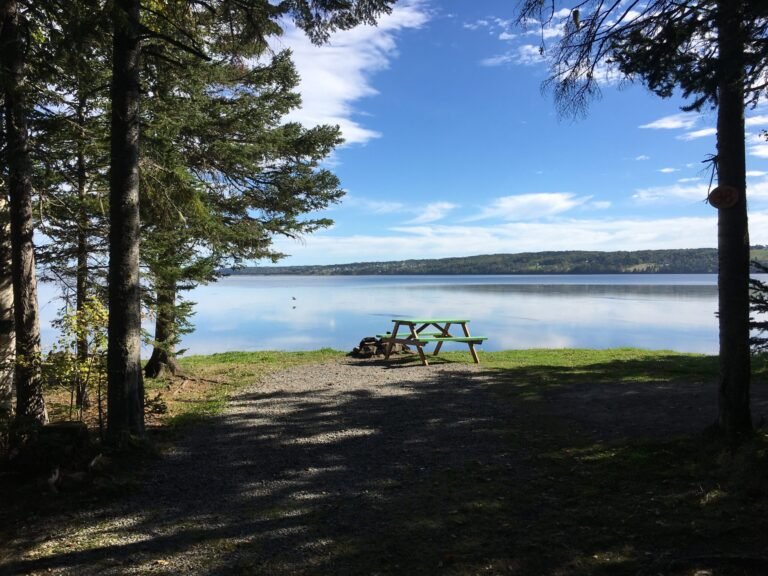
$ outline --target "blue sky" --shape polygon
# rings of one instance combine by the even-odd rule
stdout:
[[[546,60],[537,53],[543,35],[547,46],[555,47],[559,27],[517,29],[511,22],[515,5],[505,0],[470,2],[462,0],[400,0],[392,14],[380,20],[378,27],[363,27],[335,35],[327,46],[313,47],[300,32],[289,28],[274,48],[291,48],[300,74],[303,105],[292,117],[308,125],[339,124],[347,142],[328,161],[347,193],[343,201],[323,214],[335,220],[334,227],[296,241],[278,240],[275,245],[291,255],[281,265],[321,264],[570,249],[609,250],[716,247],[716,211],[705,203],[709,176],[702,161],[715,151],[714,112],[682,114],[680,99],[661,100],[639,85],[622,85],[606,73],[600,99],[593,102],[585,119],[559,118],[551,94],[541,94],[541,84],[547,74]],[[768,245],[768,145],[759,133],[768,128],[768,106],[748,111],[747,128],[751,243]]]

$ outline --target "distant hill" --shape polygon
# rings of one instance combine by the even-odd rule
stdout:
[[[444,275],[493,274],[626,274],[673,273],[718,273],[717,250],[712,248],[680,249],[606,252],[594,251],[560,251],[511,254],[498,254],[451,258],[356,263],[316,266],[291,266],[247,267],[235,270],[223,270],[224,274],[247,275]],[[752,258],[768,264],[768,247],[759,246],[752,248]]]

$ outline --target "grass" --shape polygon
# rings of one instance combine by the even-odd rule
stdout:
[[[145,387],[148,397],[153,398],[159,394],[167,412],[153,417],[154,424],[175,427],[191,424],[203,418],[214,416],[222,412],[230,395],[257,381],[269,372],[302,364],[323,362],[343,356],[342,352],[325,348],[316,351],[298,352],[265,351],[261,352],[230,352],[201,356],[182,357],[180,363],[184,376],[172,378],[161,378],[145,381]]]

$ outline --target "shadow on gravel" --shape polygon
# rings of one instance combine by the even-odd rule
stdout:
[[[6,562],[3,573],[138,574],[330,575],[493,574],[694,574],[697,569],[717,570],[710,574],[766,574],[766,494],[738,497],[723,486],[703,462],[699,419],[689,417],[682,399],[710,411],[712,398],[673,388],[674,377],[649,377],[649,382],[601,383],[598,376],[618,367],[604,366],[579,375],[553,368],[478,372],[443,364],[439,371],[425,369],[391,384],[362,383],[358,388],[336,390],[332,371],[316,383],[316,389],[302,393],[253,393],[234,399],[238,412],[192,429],[177,450],[146,478],[142,492],[98,515],[107,533],[93,534],[88,551],[68,552],[64,544],[45,558]],[[652,419],[652,426],[626,426],[610,434],[600,433],[604,416],[588,417],[597,400],[614,404],[624,421]],[[102,543],[114,530],[133,543],[118,545]],[[599,382],[603,397],[583,384]],[[633,415],[631,399],[643,397]],[[711,387],[711,373],[701,377]]]

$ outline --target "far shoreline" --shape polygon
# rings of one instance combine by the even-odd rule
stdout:
[[[238,268],[227,268],[217,271],[222,275],[240,275],[363,276],[444,275],[593,275],[616,274],[629,275],[668,274],[718,274],[718,252],[716,248],[693,248],[689,249],[667,249],[605,252],[599,251],[559,251],[492,254],[430,259],[413,259],[397,261],[378,261],[315,265],[277,266],[249,266]],[[768,264],[768,248],[761,245],[751,247],[750,260],[759,264]],[[753,267],[753,272],[759,271],[758,267]]]

